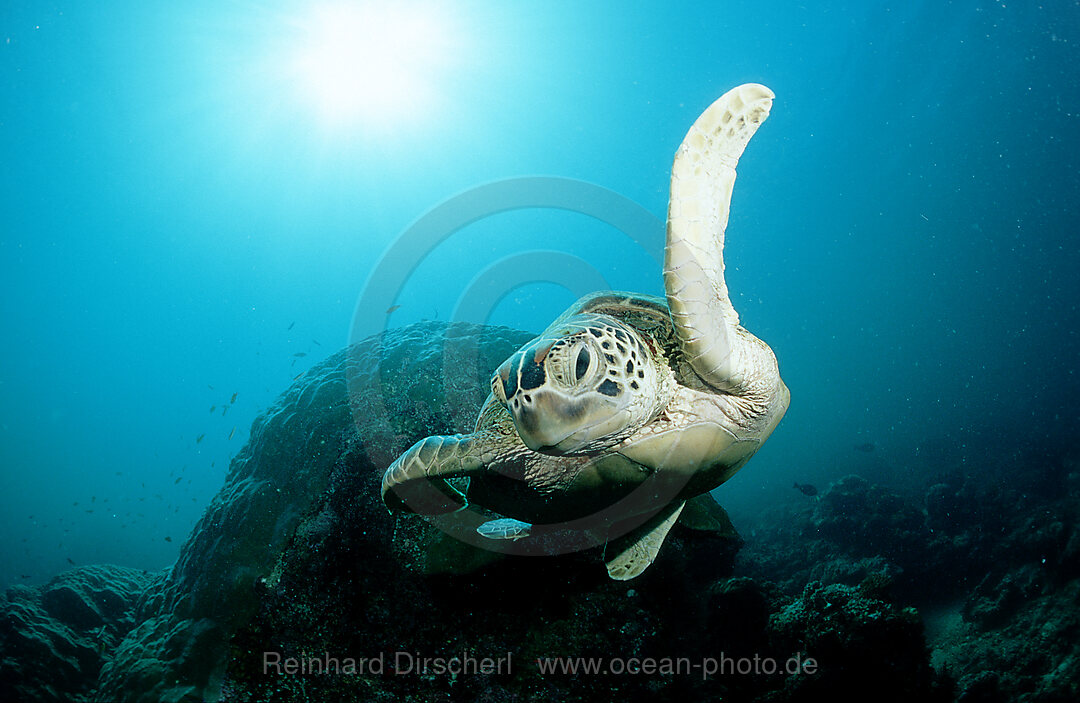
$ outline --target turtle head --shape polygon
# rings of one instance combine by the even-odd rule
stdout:
[[[498,368],[492,380],[492,390],[495,397],[507,407],[519,436],[531,450],[556,455],[594,453],[617,445],[655,417],[666,400],[661,392],[663,383],[649,347],[639,332],[609,315],[583,314],[569,318],[522,347]]]

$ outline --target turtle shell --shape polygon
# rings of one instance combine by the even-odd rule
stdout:
[[[601,314],[613,317],[631,326],[656,340],[666,350],[677,344],[668,307],[663,297],[619,291],[601,291],[584,296],[562,314],[550,327],[555,327],[570,317],[581,314]]]
[[[554,329],[571,317],[582,314],[602,314],[615,318],[639,331],[647,344],[655,345],[654,353],[658,351],[680,378],[684,373],[677,362],[682,356],[665,299],[659,296],[619,291],[601,291],[584,296],[564,312],[548,329]]]

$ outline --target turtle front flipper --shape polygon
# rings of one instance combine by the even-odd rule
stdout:
[[[412,512],[430,515],[447,514],[463,508],[468,504],[464,494],[449,483],[447,479],[465,477],[483,469],[489,458],[485,449],[485,437],[475,435],[430,436],[417,442],[396,460],[384,473],[381,492],[383,501],[391,512]]]
[[[739,326],[739,318],[731,302],[724,275],[723,249],[737,162],[750,138],[768,115],[774,95],[766,86],[748,83],[725,93],[696,120],[684,139],[676,155],[672,169],[664,276],[667,300],[680,345],[689,364],[704,381],[716,389],[745,396],[762,377],[760,365],[769,363],[760,350],[764,345]]]

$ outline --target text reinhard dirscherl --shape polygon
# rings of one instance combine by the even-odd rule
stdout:
[[[812,675],[818,671],[818,663],[814,659],[797,652],[784,661],[758,655],[750,657],[731,657],[721,653],[715,657],[541,657],[530,662],[543,676],[638,675],[697,675],[702,677],[740,675]],[[512,652],[507,652],[501,657],[479,657],[467,652],[446,656],[424,656],[418,653],[399,651],[366,657],[334,656],[329,653],[286,656],[277,651],[264,651],[262,668],[264,675],[357,675],[361,676],[400,675],[508,675],[513,673]]]

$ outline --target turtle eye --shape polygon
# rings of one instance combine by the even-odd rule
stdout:
[[[589,369],[591,360],[591,356],[586,346],[582,345],[579,349],[576,359],[574,371],[574,383],[585,377]]]

